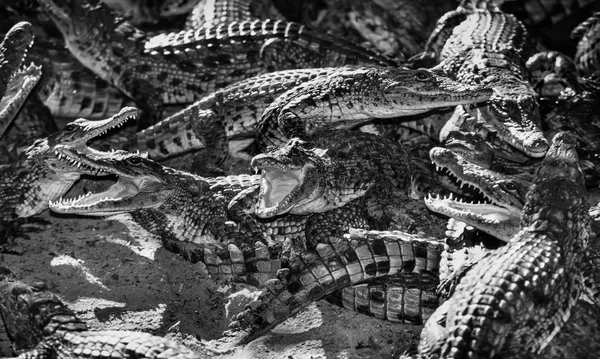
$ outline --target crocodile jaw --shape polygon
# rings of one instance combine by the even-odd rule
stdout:
[[[146,189],[159,181],[150,176],[143,176],[134,178],[120,177],[110,188],[105,191],[97,193],[89,193],[76,198],[66,199],[61,199],[56,201],[50,202],[49,208],[57,213],[76,214],[80,214],[90,216],[108,216],[122,213],[126,213],[136,209],[141,209],[139,197],[143,196]],[[163,201],[152,201],[150,205],[142,208],[155,208],[162,205]]]
[[[285,213],[289,211],[294,204],[293,199],[298,195],[305,172],[303,168],[296,170],[283,170],[277,167],[264,167],[261,186],[258,203],[254,214],[261,218],[266,218]]]
[[[430,195],[425,200],[426,206],[431,210],[437,213],[443,214],[466,223],[484,232],[494,236],[501,240],[508,242],[520,229],[520,221],[521,211],[513,211],[506,208],[490,204],[481,204],[463,202],[457,199],[451,197],[434,197]]]

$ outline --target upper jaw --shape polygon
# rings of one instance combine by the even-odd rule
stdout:
[[[149,174],[137,174],[124,170],[120,170],[118,166],[113,166],[103,163],[104,159],[100,158],[95,159],[78,152],[74,149],[63,146],[57,148],[57,156],[70,163],[76,168],[87,167],[90,171],[118,175],[118,180],[108,189],[99,193],[90,193],[69,199],[61,199],[51,202],[49,206],[53,211],[60,213],[72,213],[96,216],[104,216],[128,212],[137,209],[158,207],[164,202],[160,199],[166,195],[162,192],[144,203],[145,194],[152,191],[150,187],[156,187],[162,183],[160,179]],[[111,154],[102,153],[106,156],[111,156]]]
[[[495,193],[493,188],[489,188],[484,177],[492,175],[494,172],[479,166],[465,162],[461,164],[461,159],[455,154],[449,150],[440,148],[433,148],[430,153],[430,157],[438,169],[442,168],[463,183],[478,190],[488,200],[492,202],[491,204],[479,204],[469,203],[453,200],[453,198],[431,198],[426,202],[430,208],[434,211],[442,213],[451,212],[456,215],[461,219],[466,216],[475,217],[481,222],[488,222],[492,220],[499,220],[508,218],[512,221],[512,217],[521,213],[521,203],[509,204],[505,194],[503,199],[499,199],[500,193]],[[483,177],[479,180],[475,180],[478,175]],[[495,213],[492,217],[491,213]]]

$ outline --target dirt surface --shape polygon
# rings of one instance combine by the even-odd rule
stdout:
[[[231,347],[231,338],[220,339],[228,324],[225,306],[229,295],[236,290],[242,290],[234,303],[244,303],[238,298],[249,296],[255,290],[219,284],[208,278],[202,263],[193,264],[162,248],[158,239],[141,228],[126,215],[115,216],[110,219],[59,216],[45,212],[39,217],[50,222],[38,233],[28,233],[30,239],[20,239],[13,249],[23,254],[0,254],[0,262],[26,283],[45,282],[51,290],[60,295],[67,305],[94,330],[110,329],[143,331],[175,339],[210,357],[227,358],[392,358],[415,348],[421,327],[393,324],[340,308],[326,302],[316,303],[267,334],[246,345]],[[11,356],[6,352],[0,352],[0,357]]]

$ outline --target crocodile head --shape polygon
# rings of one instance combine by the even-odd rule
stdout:
[[[427,207],[433,211],[458,219],[498,238],[507,241],[518,231],[519,227],[522,208],[525,202],[525,196],[532,183],[532,179],[528,174],[518,175],[505,175],[466,161],[449,149],[435,147],[430,152],[431,159],[438,169],[443,169],[457,180],[462,186],[466,185],[474,188],[480,192],[489,203],[469,203],[459,199],[455,199],[451,196],[443,198],[430,196],[424,200]]]
[[[480,109],[485,120],[497,131],[499,137],[505,142],[532,157],[539,158],[544,156],[549,146],[540,127],[541,123],[537,95],[534,91],[528,88],[524,88],[522,93],[507,92],[499,91],[492,95],[486,105]]]
[[[256,208],[256,215],[260,217],[270,217],[286,213],[299,214],[319,213],[343,206],[349,202],[363,196],[375,185],[381,184],[387,188],[400,188],[406,192],[410,182],[407,166],[407,155],[401,146],[394,142],[386,140],[376,135],[354,131],[326,131],[303,140],[293,138],[280,148],[276,148],[254,157],[251,163],[253,167],[262,170],[262,181],[258,204]]]
[[[376,108],[370,116],[385,118],[417,114],[426,112],[433,109],[455,106],[465,104],[471,104],[486,101],[492,94],[492,89],[480,86],[471,86],[460,83],[434,71],[423,69],[399,69],[390,69],[382,72],[375,92],[381,92],[381,96],[389,102],[391,111],[379,113]]]
[[[265,218],[289,212],[293,213],[294,208],[302,208],[314,198],[322,195],[323,188],[320,183],[324,177],[325,167],[328,161],[326,157],[326,150],[308,147],[306,142],[297,138],[292,138],[283,148],[273,148],[262,154],[255,156],[250,165],[262,171],[262,179],[260,192],[255,212],[258,217]]]
[[[100,171],[117,176],[117,181],[106,190],[98,193],[88,193],[77,198],[61,199],[50,203],[50,208],[54,211],[60,213],[74,213],[92,216],[105,216],[130,212],[135,210],[157,208],[164,204],[169,197],[175,192],[176,186],[171,185],[176,181],[174,173],[156,162],[149,160],[142,154],[134,154],[123,151],[116,151],[108,153],[96,153],[90,157],[70,147],[60,147],[57,151],[60,157],[64,157],[70,162],[81,168],[87,168],[91,170]]]
[[[126,121],[136,116],[137,110],[132,107],[126,107],[117,114],[108,119],[101,121],[90,121],[83,119],[79,119],[66,125],[62,130],[46,138],[36,140],[33,144],[24,150],[17,162],[0,168],[0,179],[2,183],[0,196],[3,200],[3,208],[13,208],[17,217],[28,217],[39,213],[48,208],[48,201],[58,198],[66,193],[82,174],[99,175],[103,173],[97,169],[83,168],[77,162],[69,161],[60,154],[59,149],[64,147],[75,148],[83,153],[94,153],[99,152],[87,147],[86,143],[91,139],[102,134],[112,128],[120,126]]]
[[[489,143],[481,136],[477,133],[458,131],[450,131],[444,140],[443,144],[445,148],[460,155],[461,157],[470,162],[485,168],[490,168],[493,162],[494,154],[493,150]]]
[[[104,134],[112,129],[120,127],[128,121],[137,117],[138,111],[135,107],[124,107],[116,114],[107,119],[103,120],[92,121],[82,118],[77,119],[65,125],[63,129],[38,143],[44,142],[47,147],[43,149],[43,155],[40,149],[45,146],[35,145],[32,146],[25,152],[39,156],[52,169],[58,172],[87,174],[98,175],[98,171],[88,171],[87,169],[78,167],[78,164],[71,161],[65,161],[59,152],[57,148],[66,147],[70,147],[82,153],[98,153],[100,152],[87,146],[88,142],[93,139]]]
[[[20,22],[16,24],[8,31],[0,45],[0,99],[4,94],[6,88],[13,78],[19,71],[26,55],[27,51],[33,43],[34,37],[33,26],[28,22]]]
[[[212,184],[209,180],[163,166],[141,154],[134,154],[123,151],[90,154],[86,155],[68,147],[60,147],[59,153],[78,165],[117,176],[117,181],[104,191],[82,195],[76,198],[54,200],[49,203],[50,209],[55,212],[76,214],[88,216],[108,216],[124,213],[130,213],[136,222],[150,232],[160,236],[163,240],[167,240],[177,248],[185,242],[194,245],[218,244],[218,239],[227,234],[226,227],[226,204],[212,189]]]
[[[123,90],[123,85],[118,81],[128,65],[128,59],[135,58],[137,52],[143,50],[143,42],[145,35],[122,18],[118,17],[109,7],[98,0],[40,0],[41,7],[62,33],[67,47],[76,58],[85,66],[107,81],[110,79],[117,87]]]
[[[41,68],[32,64],[25,67],[21,66],[28,50],[33,43],[34,35],[32,25],[28,22],[19,22],[11,28],[0,45],[0,137],[4,133],[6,129],[19,110],[33,88],[37,83],[41,77]]]

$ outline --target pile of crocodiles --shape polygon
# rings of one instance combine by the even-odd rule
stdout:
[[[599,227],[600,72],[600,3],[592,0],[544,1],[463,0],[459,2],[399,1],[407,6],[349,1],[350,21],[337,33],[325,19],[334,12],[318,1],[273,2],[269,0],[199,1],[146,1],[42,0],[1,5],[3,39],[0,48],[0,252],[13,256],[25,223],[47,210],[64,215],[105,216],[128,213],[135,222],[161,239],[163,247],[194,263],[203,262],[214,281],[245,283],[262,289],[259,296],[234,316],[227,335],[237,335],[239,346],[257,337],[321,298],[346,308],[401,324],[423,325],[420,342],[412,356],[423,358],[489,358],[530,357],[542,353],[567,324],[573,312],[586,305],[600,311],[600,246],[595,241]],[[145,332],[94,331],[45,286],[23,283],[6,268],[0,266],[0,317],[18,358],[201,358],[183,345]],[[117,178],[110,187],[82,194],[70,189],[79,181],[93,182],[97,178]],[[315,19],[307,9],[320,10],[323,15]]]

